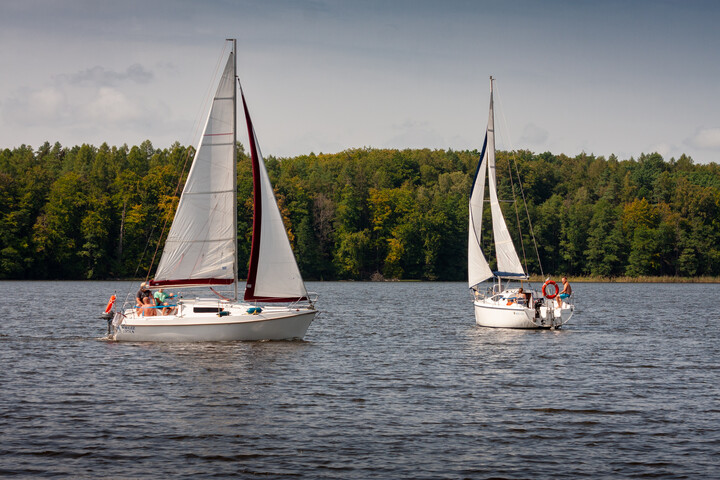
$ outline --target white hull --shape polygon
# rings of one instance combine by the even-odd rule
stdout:
[[[195,313],[193,307],[197,306],[209,308],[205,305],[192,304],[183,306],[177,315],[138,316],[133,309],[128,309],[122,314],[116,313],[114,333],[111,338],[116,341],[143,342],[147,341],[158,342],[236,341],[283,340],[302,339],[317,313],[313,307],[262,307],[262,312],[255,314],[247,313],[247,309],[253,305],[223,304],[222,309],[227,315],[219,316],[217,312]]]
[[[544,306],[540,307],[538,312],[533,309],[516,304],[509,306],[490,300],[480,300],[474,302],[475,316],[477,325],[485,327],[524,329],[558,328],[569,321],[574,311],[574,306],[565,304],[561,308],[557,308],[554,302],[551,308]]]

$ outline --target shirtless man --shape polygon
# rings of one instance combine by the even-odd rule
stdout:
[[[557,299],[557,303],[558,309],[562,307],[563,300],[567,299],[572,293],[572,289],[566,277],[562,277],[562,281],[563,287],[562,291],[558,294]]]
[[[143,300],[144,303],[142,308],[141,308],[143,317],[144,316],[156,316],[157,314],[153,301],[150,299],[153,297],[145,297]]]

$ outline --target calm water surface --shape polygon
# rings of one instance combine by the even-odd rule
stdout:
[[[0,477],[41,478],[375,478],[718,478],[720,474],[720,285],[656,284],[574,284],[577,308],[573,322],[561,331],[514,331],[475,327],[468,289],[461,283],[310,283],[308,288],[319,293],[321,313],[302,342],[239,342],[196,344],[117,344],[99,340],[105,333],[105,322],[96,318],[113,291],[123,295],[137,286],[121,282],[0,282]]]

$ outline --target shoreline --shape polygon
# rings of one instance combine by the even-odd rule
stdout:
[[[559,283],[562,277],[567,276],[571,283],[692,283],[713,284],[720,283],[720,277],[705,276],[695,277],[653,276],[629,277],[624,276],[616,277],[601,277],[561,275],[547,275],[543,277],[532,274],[526,282],[543,283],[547,279],[554,280]],[[437,282],[442,283],[464,282],[466,280],[433,280],[411,279],[351,279],[325,280],[307,279],[306,282],[339,282],[398,283],[418,282],[425,283]],[[0,281],[11,282],[141,282],[145,279],[121,278],[108,278],[106,279],[0,279]],[[240,279],[241,284],[246,279]]]
[[[720,277],[705,276],[695,277],[654,276],[628,277],[624,276],[618,277],[610,277],[574,276],[568,275],[569,282],[578,283],[709,283],[720,283]],[[544,283],[545,278],[531,274],[530,281],[535,282],[540,282]],[[553,279],[557,277],[557,282],[564,275],[545,277]]]

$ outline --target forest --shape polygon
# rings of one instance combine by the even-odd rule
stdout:
[[[665,161],[657,152],[623,160],[581,154],[572,158],[561,154],[501,151],[497,154],[498,189],[507,222],[519,253],[531,274],[584,276],[601,278],[658,276],[689,277],[720,276],[720,164],[695,164],[687,155]],[[330,154],[311,154],[288,158],[267,157],[266,164],[301,272],[306,280],[360,280],[379,279],[457,281],[466,280],[468,196],[479,157],[479,151],[407,150],[361,148]],[[147,141],[137,146],[64,146],[47,142],[36,150],[29,146],[0,150],[0,279],[91,279],[144,278],[155,270],[194,150],[178,143],[160,150]],[[247,270],[252,224],[252,184],[250,159],[240,144],[238,151],[238,241],[241,278]],[[492,246],[489,229],[485,229],[485,246]]]

